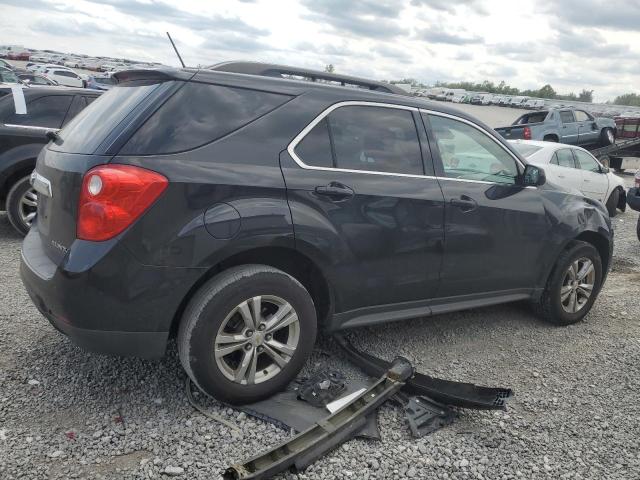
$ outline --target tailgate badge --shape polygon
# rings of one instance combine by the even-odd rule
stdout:
[[[43,176],[39,174],[34,170],[31,175],[30,182],[33,188],[39,193],[48,197],[52,197],[52,193],[51,184],[49,180]]]

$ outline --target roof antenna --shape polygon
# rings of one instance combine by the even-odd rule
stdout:
[[[166,32],[166,33],[181,64],[183,68],[186,68],[185,64],[180,55],[176,46],[169,33],[170,32]]]

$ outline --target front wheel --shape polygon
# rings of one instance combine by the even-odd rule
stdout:
[[[602,280],[602,265],[600,255],[594,246],[588,243],[580,241],[574,241],[560,254],[553,271],[539,300],[534,303],[534,308],[545,321],[558,325],[569,325],[581,321],[590,310],[599,292]]]
[[[7,196],[6,203],[7,215],[10,222],[19,233],[23,235],[27,234],[36,215],[38,202],[37,194],[30,184],[30,176],[25,176],[16,182],[10,189]]]
[[[616,188],[611,194],[608,199],[606,203],[606,208],[611,218],[615,217],[617,213],[617,208],[619,201],[620,191]]]
[[[311,297],[303,285],[285,272],[263,265],[243,265],[225,270],[204,284],[189,303],[183,315],[178,334],[178,345],[180,361],[188,375],[201,390],[222,401],[232,404],[253,403],[283,390],[295,377],[312,351],[315,342],[317,326],[316,311]]]

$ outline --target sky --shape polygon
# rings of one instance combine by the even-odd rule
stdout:
[[[620,94],[640,91],[640,0],[617,2],[595,0],[536,0],[531,2],[507,0],[105,0],[0,0],[0,43],[67,52],[129,58],[178,66],[178,61],[165,36],[166,31],[170,32],[188,66],[207,65],[230,60],[264,61],[317,69],[333,64],[336,72],[381,80],[412,78],[426,84],[442,81],[503,81],[519,89],[538,88],[548,83],[559,93],[579,92],[584,88],[594,91],[594,101],[603,102]]]

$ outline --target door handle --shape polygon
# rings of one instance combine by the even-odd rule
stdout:
[[[450,204],[454,207],[458,208],[464,212],[468,212],[473,210],[477,208],[477,202],[471,198],[465,195],[461,195],[459,199],[450,199]]]
[[[341,201],[349,199],[354,196],[354,190],[349,187],[337,182],[332,182],[325,186],[316,186],[314,190],[316,194],[330,198],[333,201]]]

